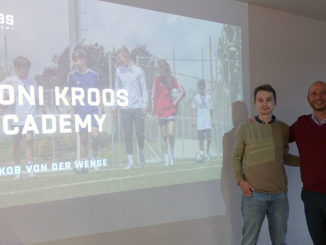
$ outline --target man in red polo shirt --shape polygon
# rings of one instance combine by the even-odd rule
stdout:
[[[308,101],[313,110],[313,114],[300,116],[295,123],[290,128],[290,142],[295,141],[299,150],[301,178],[303,183],[302,194],[301,194],[304,205],[306,219],[310,235],[315,245],[326,245],[326,83],[322,81],[316,81],[310,85],[307,98]]]

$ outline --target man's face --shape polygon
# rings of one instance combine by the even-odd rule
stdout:
[[[26,65],[22,65],[17,67],[16,66],[15,71],[17,76],[21,79],[26,79],[28,76],[30,67]]]
[[[311,85],[307,98],[308,101],[314,111],[326,111],[326,85],[318,82]]]
[[[257,92],[256,97],[254,104],[257,110],[259,116],[260,115],[271,115],[275,107],[276,103],[275,98],[274,100],[273,94],[272,92],[260,90],[260,91]]]
[[[202,85],[198,87],[199,89],[199,93],[202,95],[206,94],[205,93],[205,86],[202,86]]]
[[[119,61],[122,65],[127,67],[130,66],[130,60],[128,54],[124,52],[119,52],[117,56],[117,57]]]
[[[83,70],[83,69],[85,66],[85,58],[81,56],[75,56],[74,58],[73,56],[74,67],[78,70]]]

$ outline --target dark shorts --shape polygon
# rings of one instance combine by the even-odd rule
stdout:
[[[201,130],[197,130],[198,135],[198,139],[201,140],[210,139],[211,137],[211,129],[205,129]]]
[[[96,120],[95,119],[94,115],[99,115],[98,112],[91,112],[89,113],[78,113],[79,117],[80,115],[81,120],[83,120],[84,121],[87,115],[91,115],[91,128],[94,128],[92,127],[98,128],[99,126]],[[82,132],[84,132],[88,130],[88,126],[84,127],[79,126],[79,130]]]
[[[15,127],[19,128],[19,132],[15,135],[13,136],[21,138],[26,136],[28,134],[32,134],[33,136],[34,132],[35,131],[30,130],[26,132],[27,133],[23,135],[22,133],[24,126],[12,125],[11,124],[11,129],[13,129]]]
[[[170,121],[175,121],[175,116],[169,116],[171,117],[162,118],[164,117],[159,118],[159,124],[160,126],[164,125],[168,125],[166,124]]]

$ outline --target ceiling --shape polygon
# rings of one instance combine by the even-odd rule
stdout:
[[[296,14],[312,18],[319,19],[325,21],[326,21],[326,0],[236,0],[239,1],[246,2],[250,4],[258,5],[264,7],[270,8],[282,11]]]

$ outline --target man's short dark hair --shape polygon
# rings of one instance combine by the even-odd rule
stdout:
[[[74,59],[81,58],[85,59],[87,55],[86,54],[85,50],[80,48],[78,48],[74,50],[72,54],[72,58]]]
[[[119,48],[116,53],[118,56],[119,53],[123,53],[127,55],[129,58],[130,56],[130,52],[126,46],[123,46]]]
[[[28,58],[27,58],[23,56],[20,56],[16,57],[13,61],[14,67],[16,68],[25,67],[30,68],[31,64],[31,63]]]
[[[204,79],[200,79],[198,82],[198,87],[204,87],[205,89],[205,80]]]
[[[273,93],[273,97],[276,102],[276,92],[272,86],[268,84],[263,84],[265,85],[261,85],[255,88],[254,93],[254,101],[256,101],[256,96],[259,91],[264,91],[271,92]]]

